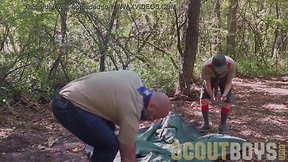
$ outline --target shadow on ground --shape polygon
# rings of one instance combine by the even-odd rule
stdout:
[[[88,161],[83,150],[84,144],[57,123],[53,117],[47,105],[42,105],[38,110],[20,105],[14,105],[13,107],[7,108],[4,107],[0,108],[0,162],[9,162],[13,161],[22,162],[82,162]],[[231,131],[231,135],[243,138],[253,142],[274,142],[278,144],[286,144],[286,151],[288,144],[288,84],[286,78],[280,78],[267,80],[255,79],[242,79],[236,78],[234,88],[234,99],[231,114],[229,118],[229,124]],[[189,122],[196,127],[200,126],[202,121],[202,117],[198,101],[193,102],[189,101],[173,101],[173,111],[180,114]],[[212,127],[211,133],[217,133],[220,116],[220,107],[211,107],[210,115]],[[288,155],[288,150],[285,154]]]

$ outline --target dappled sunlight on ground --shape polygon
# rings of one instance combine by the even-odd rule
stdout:
[[[256,138],[250,140],[264,139],[273,141],[284,142],[287,144],[288,138],[288,105],[287,107],[288,84],[286,81],[272,80],[265,81],[261,80],[253,81],[253,79],[241,79],[237,78],[235,82],[235,94],[240,97],[236,98],[236,106],[238,102],[239,111],[241,109],[245,111],[241,112],[235,112],[237,116],[236,115],[234,119],[240,118],[241,122],[246,120],[250,129],[255,130],[256,134],[255,135]]]
[[[8,137],[12,134],[13,134],[14,129],[8,128],[0,128],[0,139],[3,139]]]
[[[269,111],[278,112],[284,112],[282,113],[288,112],[288,106],[283,104],[268,103],[268,104],[263,105],[262,107],[271,110]]]
[[[267,94],[267,93],[271,94],[280,95],[288,95],[288,82],[276,81],[256,81],[256,82],[253,80],[244,79],[242,80],[237,78],[232,82],[236,85],[240,87],[245,87],[251,90],[258,92],[262,92],[264,93],[263,95]],[[278,87],[281,86],[281,88]],[[270,87],[273,86],[275,87]]]
[[[44,105],[41,111],[32,110],[27,111],[27,107],[16,108],[12,114],[10,111],[0,113],[0,162],[13,161],[20,161],[24,159],[28,161],[46,162],[49,161],[81,161],[86,162],[87,158],[83,150],[84,144],[78,139],[58,124],[52,115],[50,110]],[[274,142],[278,144],[285,144],[288,146],[288,77],[286,78],[273,78],[272,80],[256,79],[244,79],[236,78],[234,86],[234,98],[232,102],[232,108],[228,121],[230,129],[230,135],[243,138],[250,142]],[[195,127],[199,127],[202,123],[202,116],[199,101],[183,101],[173,101],[172,111],[178,113],[182,116]],[[210,133],[218,133],[218,129],[220,121],[220,106],[210,107],[210,123],[212,127]],[[139,127],[146,127],[151,125],[151,122],[142,122]],[[239,162],[245,162],[240,160]]]
[[[232,102],[232,111],[229,118],[230,135],[241,137],[251,142],[274,142],[278,144],[286,144],[286,149],[288,154],[288,81],[288,76],[286,80],[280,79],[269,80],[259,79],[244,79],[236,78],[234,82],[235,83],[233,87],[234,91],[234,98]],[[184,117],[197,121],[196,126],[201,126],[202,121],[201,111],[199,107],[199,104],[195,103],[188,109],[184,102],[180,104],[177,110],[182,113],[184,113]],[[208,133],[217,133],[220,119],[220,112],[219,108],[213,107],[210,106],[210,124],[212,124],[212,130]],[[197,111],[197,113],[192,111]]]

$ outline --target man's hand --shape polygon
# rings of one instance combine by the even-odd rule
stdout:
[[[221,101],[224,102],[228,99],[227,98],[226,96],[221,96]]]
[[[120,142],[119,141],[120,147],[120,152],[121,158],[121,162],[135,162],[136,160],[135,149],[135,145],[131,145]]]
[[[214,106],[218,105],[217,101],[215,97],[214,97],[212,98],[211,99],[211,105]]]

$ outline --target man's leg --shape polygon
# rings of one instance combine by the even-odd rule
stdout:
[[[90,143],[86,142],[89,144],[94,147],[93,152],[91,159],[91,162],[106,161],[108,162],[113,161],[119,149],[119,143],[117,137],[114,132],[115,130],[115,125],[111,122],[104,119],[102,120],[107,124],[103,124],[99,126],[98,130],[102,130],[104,131],[99,133],[98,131],[99,140],[100,139],[101,139],[101,143],[100,141],[95,141]],[[95,130],[91,131],[96,133],[97,130],[93,128],[90,128]],[[106,130],[106,133],[103,133],[105,132]],[[108,130],[107,128],[108,125]],[[103,139],[104,137],[104,141]]]
[[[227,121],[230,110],[230,106],[231,108],[230,104],[226,103],[224,103],[222,104],[221,113],[221,118],[219,130],[219,133],[223,134],[227,134],[229,133],[229,129],[227,125]]]
[[[53,99],[52,104],[52,109],[53,113],[56,118],[60,123],[62,125],[72,133],[84,142],[94,147],[93,154],[91,160],[93,162],[104,162],[102,161],[112,162],[114,159],[119,149],[118,141],[113,128],[114,124],[100,117],[88,112],[76,107],[70,102],[66,101],[67,102],[62,102]]]
[[[209,122],[209,107],[208,102],[209,104],[209,99],[200,99],[200,103],[201,109],[202,114],[204,123],[203,124],[199,129],[200,132],[204,132],[209,130],[210,129]]]
[[[211,98],[208,93],[205,87],[205,82],[203,82],[201,91],[200,102],[201,110],[203,118],[204,123],[203,124],[199,129],[200,132],[204,132],[209,130],[210,129],[209,122],[209,101]],[[215,80],[213,77],[210,81],[211,83],[212,91],[215,85],[214,84]]]
[[[232,94],[232,90],[230,90],[227,95],[226,98],[228,99],[222,103],[221,112],[221,119],[219,129],[219,133],[223,134],[227,134],[229,133],[229,129],[227,125],[227,120],[230,112],[231,106],[230,101],[231,103]],[[221,94],[223,94],[225,89],[226,81],[227,83],[226,77],[222,79],[221,79],[219,83],[220,88],[221,92]]]

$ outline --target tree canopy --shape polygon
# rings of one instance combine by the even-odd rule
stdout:
[[[263,76],[270,77],[270,76],[287,74],[288,66],[287,57],[288,35],[287,2],[283,0],[251,0],[247,1],[231,0],[220,0],[208,1],[202,0],[179,1],[161,0],[153,1],[145,0],[141,1],[79,0],[2,0],[0,6],[0,99],[4,103],[21,93],[26,93],[35,97],[50,95],[55,88],[83,75],[94,72],[124,69],[132,69],[139,73],[147,86],[173,94],[178,84],[183,88],[194,89],[191,85],[198,81],[202,62],[216,53],[222,53],[231,56],[237,63],[238,76],[250,76],[254,77]],[[200,12],[197,17],[197,6]],[[181,81],[186,83],[181,85]]]

